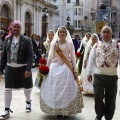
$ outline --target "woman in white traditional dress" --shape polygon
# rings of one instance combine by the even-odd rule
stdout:
[[[99,39],[97,34],[92,34],[92,35],[89,41],[87,42],[84,55],[83,62],[82,70],[81,74],[81,78],[80,78],[82,82],[83,90],[85,93],[89,94],[93,94],[93,86],[92,82],[90,83],[87,79],[87,71],[86,67],[87,69],[87,64],[89,59],[89,55],[91,50],[95,43],[96,43],[100,40]]]
[[[49,66],[50,70],[48,75],[47,76],[43,81],[41,86],[40,103],[41,110],[46,113],[52,115],[57,115],[57,117],[62,117],[63,115],[65,119],[66,118],[71,114],[75,114],[83,112],[82,111],[83,103],[81,94],[77,84],[75,80],[77,76],[76,62],[75,57],[75,52],[74,47],[71,36],[70,35],[68,31],[65,27],[60,27],[56,33],[50,47],[49,55],[48,57],[47,66]],[[62,60],[55,50],[54,48],[57,42],[57,45],[58,43],[60,50],[61,48],[62,53],[66,58],[73,66],[74,70],[74,75],[69,68]]]
[[[55,31],[49,30],[47,34],[47,36],[46,40],[43,44],[45,48],[46,53],[46,57],[48,57],[48,55],[50,48],[50,44],[53,39],[55,33],[53,32]]]
[[[81,42],[80,47],[78,50],[78,52],[80,52],[82,56],[77,60],[77,67],[78,75],[80,75],[81,74],[83,61],[85,49],[87,43],[90,39],[91,37],[91,33],[90,32],[86,33],[86,34],[83,38]]]
[[[47,36],[46,40],[43,44],[45,49],[43,50],[44,54],[41,55],[41,58],[47,59],[50,48],[50,44],[54,37],[54,33],[55,34],[53,30],[49,30],[47,34]],[[39,83],[39,79],[38,81],[39,75],[40,74],[37,74],[36,79],[34,85],[35,87],[40,88]],[[45,55],[45,53],[46,53],[46,54]]]

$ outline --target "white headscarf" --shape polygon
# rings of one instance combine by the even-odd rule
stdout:
[[[43,44],[46,49],[46,53],[48,53],[50,48],[51,41],[49,39],[49,32],[51,32],[55,35],[54,31],[50,30],[47,32],[47,37],[45,42]]]
[[[49,34],[48,36],[49,32],[52,32],[55,36],[55,34],[53,30],[49,30],[47,33],[47,36],[46,41],[50,42],[49,41]]]
[[[81,43],[79,49],[77,51],[79,52],[81,49],[83,44],[86,45],[87,40],[86,42],[87,38],[86,35],[90,34],[91,36],[91,33],[90,32],[86,33],[86,34],[81,41]],[[85,46],[84,45],[84,47],[85,47]]]
[[[96,36],[99,43],[99,39],[97,34],[92,34],[91,38],[90,39],[87,43],[85,49],[83,61],[82,67],[81,77],[81,81],[82,79],[83,81],[87,79],[86,77],[86,73],[87,71],[86,70],[88,69],[83,67],[84,65],[84,61],[86,60],[88,52],[90,45],[92,42],[92,37],[95,36]],[[87,64],[89,59],[88,57]]]
[[[98,36],[95,32],[94,34],[92,34],[90,39],[89,40],[86,45],[85,50],[83,61],[84,61],[87,55],[88,51],[89,48],[92,43],[92,38],[93,36],[97,37],[97,42],[99,42],[100,41]]]
[[[56,42],[60,40],[58,33],[61,28],[64,28],[65,29],[67,34],[66,38],[65,38],[68,43],[73,43],[72,40],[72,39],[68,30],[63,26],[62,26],[58,28],[57,32],[56,32],[54,37],[50,45],[50,48],[49,55],[48,59],[51,59],[51,61],[54,57],[54,47],[56,43]]]

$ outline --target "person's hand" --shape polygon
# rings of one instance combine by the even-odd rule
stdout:
[[[31,72],[27,71],[25,71],[25,78],[27,78],[31,76]]]
[[[3,72],[0,71],[0,82],[3,78]]]
[[[45,54],[43,54],[41,55],[42,59],[45,59]]]
[[[3,75],[3,72],[0,71],[0,75]]]
[[[92,75],[87,75],[87,78],[90,83],[92,80]]]
[[[85,70],[86,67],[86,62],[83,67],[84,67]]]
[[[85,60],[84,63],[83,68],[84,66],[84,70],[86,68],[87,64],[87,60]]]
[[[76,81],[77,77],[78,77],[77,72],[74,72],[74,78]]]

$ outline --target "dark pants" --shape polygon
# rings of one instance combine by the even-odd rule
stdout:
[[[101,117],[105,115],[105,119],[112,120],[114,114],[115,108],[116,99],[117,89],[117,82],[118,78],[117,75],[113,76],[104,75],[94,74],[94,81],[93,85],[94,89],[94,92],[95,96],[94,94],[95,106],[95,111],[98,117],[99,116]]]

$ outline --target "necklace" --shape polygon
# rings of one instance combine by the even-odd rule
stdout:
[[[66,40],[61,41],[63,40],[59,41],[59,44],[62,45],[67,42],[66,41]]]

